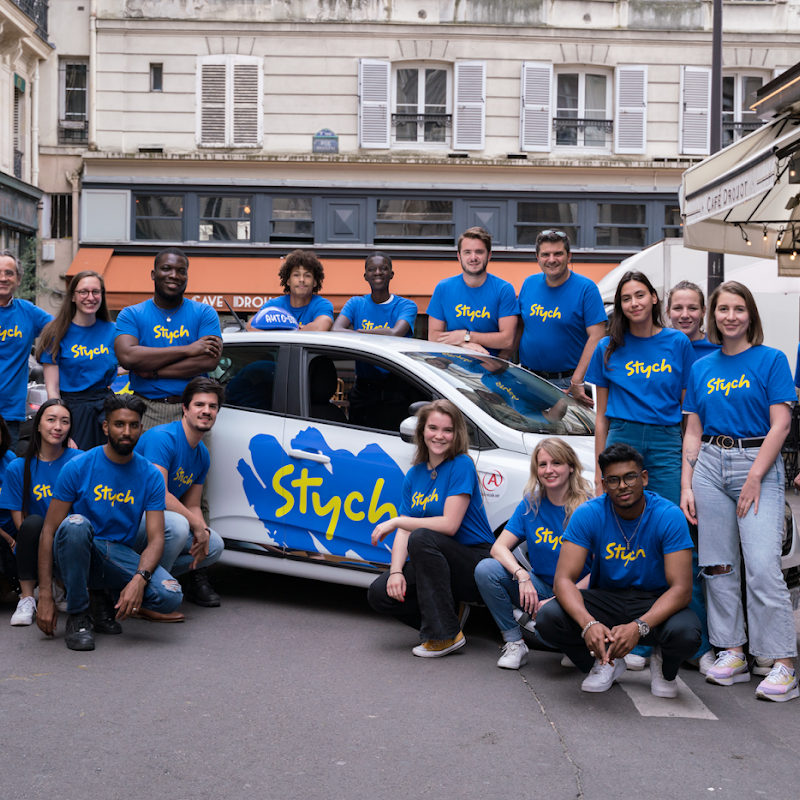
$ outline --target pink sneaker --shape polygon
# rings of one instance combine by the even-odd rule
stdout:
[[[705,678],[708,682],[726,686],[741,682],[749,682],[751,677],[744,654],[728,650],[724,650],[719,652],[713,666],[709,668]]]
[[[795,671],[788,669],[785,665],[776,663],[770,673],[758,686],[756,692],[756,697],[760,699],[783,702],[800,697],[800,691]]]

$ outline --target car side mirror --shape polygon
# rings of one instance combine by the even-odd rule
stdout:
[[[413,443],[414,436],[416,431],[418,420],[416,416],[412,416],[403,420],[400,425],[399,429],[402,440],[407,443]]]

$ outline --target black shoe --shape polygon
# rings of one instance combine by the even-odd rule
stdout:
[[[95,649],[94,637],[92,631],[92,619],[88,611],[84,611],[77,614],[70,614],[67,619],[65,640],[68,648],[77,651],[91,651]]]
[[[94,590],[89,592],[90,596],[90,610],[93,622],[93,630],[98,633],[109,635],[122,634],[122,625],[115,619],[116,611],[112,598],[107,590]]]
[[[221,598],[209,583],[206,570],[204,569],[196,569],[184,574],[180,576],[183,589],[184,596],[199,606],[208,607],[218,607],[221,603]]]

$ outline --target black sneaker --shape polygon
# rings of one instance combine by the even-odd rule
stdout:
[[[95,649],[95,644],[92,629],[92,619],[88,611],[84,611],[77,614],[70,614],[67,619],[65,640],[68,648],[77,651],[91,651]]]
[[[116,635],[122,633],[122,625],[115,619],[116,611],[113,600],[110,594],[107,590],[90,590],[90,610],[93,622],[93,630],[99,633],[109,635]]]
[[[206,569],[196,569],[184,574],[180,576],[183,589],[184,596],[199,606],[208,607],[218,607],[221,603],[221,599],[209,582]]]

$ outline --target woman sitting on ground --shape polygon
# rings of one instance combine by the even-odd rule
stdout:
[[[449,400],[437,400],[420,409],[414,440],[417,448],[413,463],[404,481],[401,515],[376,526],[372,534],[373,546],[395,531],[390,569],[375,580],[368,591],[369,602],[376,611],[388,614],[419,630],[422,643],[413,649],[412,654],[423,657],[441,657],[460,648],[466,643],[462,630],[468,609],[467,603],[478,602],[481,597],[474,579],[475,566],[489,555],[494,539],[486,514],[475,467],[468,454],[468,431],[463,415]],[[455,610],[458,602],[462,603],[460,614]]]

